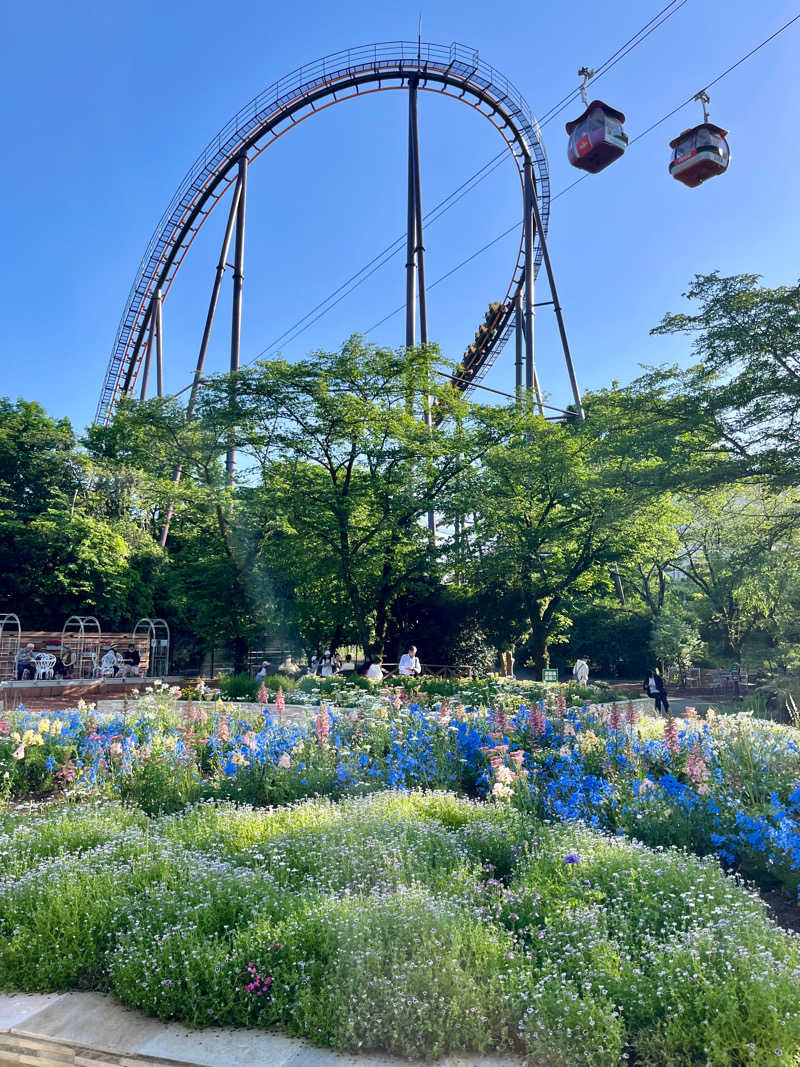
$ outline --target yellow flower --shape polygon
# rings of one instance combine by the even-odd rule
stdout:
[[[578,747],[582,754],[586,754],[603,749],[603,741],[597,736],[593,730],[587,730],[579,735]]]
[[[50,720],[45,717],[40,720],[37,728],[39,733],[42,734],[49,732],[50,728]]]
[[[236,752],[231,758],[233,763],[237,765],[244,765],[246,762],[244,757],[241,752]]]
[[[62,731],[64,724],[63,720],[58,719],[54,719],[50,726],[50,730],[51,734],[58,734]]]
[[[19,743],[21,741],[21,737],[18,731],[13,731],[11,735],[12,740]]]
[[[22,737],[22,744],[35,744],[34,738],[38,735],[35,735],[33,731],[29,729],[25,731]]]

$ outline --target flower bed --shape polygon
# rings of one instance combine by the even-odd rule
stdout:
[[[769,887],[779,883],[795,894],[800,880],[800,753],[795,730],[743,716],[659,720],[640,716],[635,703],[567,709],[564,693],[553,691],[550,708],[539,704],[476,709],[448,700],[425,707],[404,702],[399,692],[383,697],[373,695],[351,714],[335,715],[322,707],[303,724],[281,722],[257,708],[249,718],[221,703],[189,705],[178,716],[173,691],[155,689],[133,704],[129,714],[100,722],[88,708],[55,716],[22,715],[0,726],[0,789],[16,800],[62,792],[117,796],[153,814],[177,810],[202,798],[230,799],[262,805],[283,803],[312,795],[344,796],[391,788],[444,788],[509,804],[547,819],[578,820],[611,833],[624,833],[652,845],[679,845],[702,855],[711,853]]]
[[[345,1050],[382,1048],[401,1055],[432,1057],[458,1050],[520,1049],[542,1065],[689,1064],[796,1064],[800,1048],[800,1017],[796,1010],[800,955],[797,943],[765,918],[762,902],[722,873],[715,862],[643,846],[581,825],[548,825],[505,804],[477,802],[450,793],[385,791],[336,803],[321,798],[271,810],[207,802],[155,820],[110,802],[52,805],[32,817],[21,812],[3,817],[0,925],[0,987],[20,990],[101,989],[153,1015],[197,1025],[225,1024],[273,1027]]]

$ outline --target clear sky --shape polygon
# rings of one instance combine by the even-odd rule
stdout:
[[[498,7],[473,0],[260,4],[251,0],[10,2],[0,12],[0,71],[6,151],[0,329],[0,394],[38,400],[54,415],[68,415],[79,429],[92,419],[124,301],[153,228],[195,156],[241,106],[280,76],[330,52],[359,44],[415,38],[421,11],[423,41],[468,43],[518,87],[536,114],[543,114],[577,84],[577,67],[599,65],[664,6],[667,0],[575,0],[570,4],[509,1]],[[797,191],[800,140],[796,135],[798,22],[712,89],[711,119],[729,130],[733,161],[727,174],[691,191],[668,177],[669,139],[702,117],[695,103],[640,141],[618,162],[553,201],[550,246],[580,384],[585,389],[634,378],[640,364],[686,359],[685,342],[648,336],[665,311],[682,307],[681,295],[695,271],[760,272],[768,285],[797,281],[800,238]],[[393,91],[342,103],[292,130],[259,158],[250,169],[242,358],[254,358],[344,280],[405,231],[406,95]],[[799,0],[688,0],[674,16],[597,83],[596,94],[625,113],[632,138],[710,81],[800,10]],[[503,143],[489,124],[462,104],[424,92],[420,96],[423,206],[430,209],[498,152]],[[428,279],[434,281],[520,218],[519,187],[510,158],[425,232]],[[430,291],[429,332],[449,357],[459,358],[489,303],[505,294],[520,236],[515,232]],[[164,307],[166,388],[178,390],[191,378],[225,218],[218,208],[191,249]],[[338,345],[351,333],[365,331],[405,299],[402,253],[307,331],[279,348],[289,358]],[[551,311],[540,309],[536,321],[536,357],[543,386],[556,405],[570,398]],[[563,122],[581,111],[577,103],[543,129],[554,195],[579,176],[567,163]],[[224,369],[230,332],[229,279],[219,311],[208,369]],[[514,389],[513,343],[484,381],[498,389]],[[405,337],[400,313],[369,335],[371,340],[398,346]],[[547,298],[542,271],[536,298]]]

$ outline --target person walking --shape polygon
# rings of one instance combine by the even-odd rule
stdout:
[[[573,676],[576,682],[582,686],[588,685],[589,675],[589,667],[583,653],[576,661],[573,668]]]
[[[666,714],[669,710],[669,704],[667,696],[666,685],[663,677],[658,667],[654,665],[648,672],[643,683],[643,688],[644,692],[654,699],[656,713],[660,714],[662,710]]]

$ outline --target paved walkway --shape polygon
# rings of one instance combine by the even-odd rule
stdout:
[[[314,1047],[307,1042],[259,1030],[225,1028],[190,1030],[177,1023],[163,1023],[122,1006],[110,998],[96,993],[69,993],[61,994],[16,994],[0,996],[0,1064],[35,1064],[39,1067],[151,1067],[162,1065],[193,1067],[370,1067],[409,1067],[409,1061],[376,1054],[352,1056]],[[522,1059],[462,1054],[436,1061],[440,1067],[521,1067]]]

